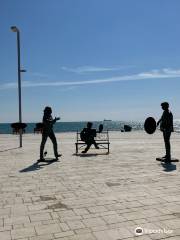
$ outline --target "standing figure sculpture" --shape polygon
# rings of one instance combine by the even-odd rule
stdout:
[[[163,133],[163,136],[165,145],[166,155],[163,157],[165,162],[171,162],[171,148],[170,141],[171,133],[174,131],[173,126],[173,115],[169,110],[169,104],[168,102],[164,102],[160,104],[163,110],[163,113],[161,117],[157,123],[157,127],[158,126],[160,122],[160,129]]]
[[[53,144],[54,152],[54,154],[57,161],[59,156],[60,158],[61,154],[58,153],[57,145],[57,141],[53,130],[53,126],[56,122],[56,121],[60,120],[60,118],[56,118],[55,116],[54,120],[52,116],[52,111],[51,107],[46,106],[44,110],[43,123],[42,139],[40,147],[40,161],[45,161],[44,156],[44,150],[45,144],[47,140],[48,136],[50,138]]]

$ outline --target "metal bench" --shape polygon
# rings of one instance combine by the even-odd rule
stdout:
[[[102,131],[101,133],[97,133],[95,138],[94,138],[100,150],[101,149],[107,149],[107,154],[109,154],[109,144],[110,146],[109,138],[109,134],[108,130],[106,131]],[[87,146],[85,142],[81,140],[80,136],[80,132],[77,131],[76,136],[76,141],[75,145],[76,149],[76,155],[78,154],[78,150],[79,150],[85,147],[86,146]]]
[[[11,126],[13,135],[14,134],[20,134],[20,131],[22,131],[22,133],[25,133],[25,129],[27,126],[27,124],[25,123],[15,122],[17,123],[12,123]]]

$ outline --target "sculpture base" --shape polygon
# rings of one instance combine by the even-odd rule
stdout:
[[[155,159],[158,161],[165,162],[167,160],[165,158],[159,157]],[[172,157],[170,162],[179,162],[179,159],[173,158]]]

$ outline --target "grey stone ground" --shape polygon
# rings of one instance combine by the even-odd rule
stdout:
[[[83,157],[73,155],[74,151],[75,134],[57,134],[58,142],[63,155],[60,161],[49,164],[35,164],[39,154],[40,135],[28,134],[24,136],[24,145],[22,149],[11,149],[18,146],[18,137],[10,135],[0,135],[0,240],[9,240],[13,239],[30,240],[114,240],[125,239],[129,240],[136,239],[140,240],[159,239],[180,240],[180,177],[179,172],[180,162],[165,167],[154,159],[158,156],[162,156],[164,149],[161,133],[157,131],[152,137],[142,132],[122,133],[110,133],[111,142],[110,155],[93,155],[102,152],[97,150],[91,150],[89,154]],[[174,133],[172,139],[172,151],[174,157],[180,158],[180,135]],[[136,226],[143,228],[144,234],[138,237],[134,235]],[[52,144],[47,142],[48,157],[52,157]]]

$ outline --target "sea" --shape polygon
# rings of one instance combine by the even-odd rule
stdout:
[[[124,129],[124,125],[128,125],[132,127],[132,131],[143,130],[144,128],[144,122],[142,121],[93,121],[93,128],[98,129],[99,125],[102,124],[103,124],[104,130],[115,131],[120,131]],[[65,132],[74,132],[82,130],[85,126],[86,126],[87,122],[57,122],[54,126],[54,130],[56,133]],[[12,132],[11,123],[0,123],[0,134],[11,134]],[[27,122],[26,133],[33,133],[36,125],[36,123],[28,123]],[[174,127],[176,132],[180,132],[180,120],[176,120],[175,122],[174,120]]]

